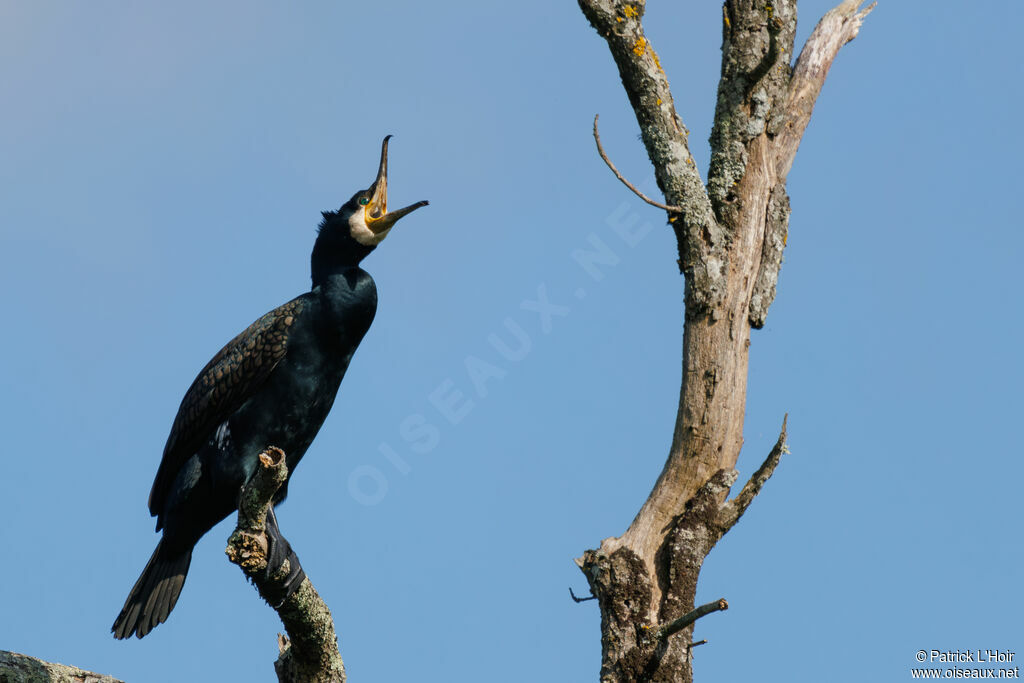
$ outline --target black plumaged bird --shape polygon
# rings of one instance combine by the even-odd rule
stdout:
[[[398,219],[427,204],[426,200],[392,212],[387,211],[387,174],[388,136],[383,141],[378,175],[369,189],[358,192],[336,211],[324,212],[311,258],[312,290],[265,314],[225,346],[199,374],[186,393],[175,418],[149,498],[149,509],[163,535],[112,627],[115,638],[143,637],[168,617],[182,589],[195,544],[211,528],[237,509],[239,491],[257,466],[258,454],[270,445],[285,451],[289,477],[317,434],[331,408],[352,356],[373,321],[377,304],[375,283],[358,264],[385,238]],[[297,558],[279,532],[272,506],[267,519],[271,576],[287,558],[291,568],[282,600],[298,587],[303,575]],[[275,506],[287,496],[287,481],[274,498]]]

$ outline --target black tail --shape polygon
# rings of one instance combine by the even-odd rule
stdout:
[[[121,611],[111,629],[116,639],[129,638],[134,633],[141,639],[159,624],[164,622],[174,607],[181,591],[190,565],[192,548],[179,555],[170,555],[162,551],[162,541],[157,546],[141,575],[132,589]]]

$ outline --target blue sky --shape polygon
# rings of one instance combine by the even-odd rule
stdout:
[[[0,647],[134,681],[271,679],[278,620],[222,555],[230,524],[219,526],[198,545],[184,593],[169,621],[142,641],[114,642],[108,628],[156,542],[145,501],[175,409],[193,376],[221,345],[258,316],[309,287],[308,259],[319,215],[372,181],[381,137],[391,132],[391,201],[432,203],[403,222],[364,264],[377,281],[381,305],[326,424],[292,481],[280,523],[333,612],[352,681],[593,681],[600,661],[597,606],[571,602],[566,587],[587,592],[572,557],[625,529],[654,482],[670,443],[679,385],[682,311],[674,242],[661,212],[641,203],[613,178],[594,151],[589,124],[600,112],[604,145],[624,174],[651,189],[652,172],[608,50],[572,3],[307,3],[65,2],[0,5],[0,285],[7,294],[0,405],[4,428]],[[863,681],[907,679],[917,649],[1022,649],[1019,533],[1021,325],[1016,294],[1022,253],[1018,122],[1023,71],[1016,32],[1024,17],[1018,4],[883,2],[833,67],[789,179],[793,212],[778,298],[753,342],[742,477],[765,457],[788,411],[791,452],[743,520],[707,559],[698,598],[727,597],[732,609],[700,621],[697,680]],[[668,74],[703,172],[719,65],[719,4],[651,2],[644,24]],[[571,255],[600,239],[617,257],[595,280]],[[831,3],[803,0],[799,42]],[[430,424],[437,439],[411,444],[402,434],[408,419]],[[446,415],[434,404],[455,395],[460,415]],[[534,310],[541,295],[559,309],[547,319]],[[615,230],[624,224],[641,236],[630,245]],[[490,336],[520,348],[502,356]]]

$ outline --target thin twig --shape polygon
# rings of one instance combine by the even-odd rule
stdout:
[[[597,146],[600,155],[605,162],[619,180],[645,202],[651,205],[673,213],[684,213],[681,207],[663,204],[650,198],[640,191],[632,184],[620,173],[604,151],[600,138],[598,130],[598,121],[599,115],[595,115],[593,133]]]
[[[708,643],[707,639],[702,639],[702,640],[690,643],[688,646],[688,650],[693,648]]]
[[[662,640],[680,631],[698,619],[711,613],[728,609],[728,602],[723,598],[701,606],[682,616],[666,625],[659,627],[655,634],[656,639]]]
[[[597,599],[597,596],[592,595],[588,597],[581,598],[575,595],[571,587],[569,587],[570,596],[576,603],[580,603],[586,601]]]

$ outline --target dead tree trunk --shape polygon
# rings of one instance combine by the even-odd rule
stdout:
[[[702,180],[688,146],[688,131],[676,111],[666,75],[641,26],[646,0],[578,0],[584,14],[609,47],[634,111],[666,205],[644,199],[666,210],[677,239],[680,269],[685,276],[685,319],[681,394],[671,449],[661,475],[630,527],[621,537],[607,539],[577,560],[599,602],[602,616],[602,681],[691,681],[690,646],[694,620],[726,606],[724,599],[693,612],[697,581],[704,558],[741,515],[771,474],[785,449],[786,425],[766,461],[734,499],[727,500],[742,442],[751,328],[761,328],[775,294],[790,212],[785,180],[828,71],[841,46],[853,39],[873,5],[860,10],[861,0],[847,0],[824,15],[793,64],[792,59],[796,22],[796,0],[726,0],[723,9],[722,68],[711,140],[712,156],[706,185]],[[595,120],[594,135],[603,154]]]

